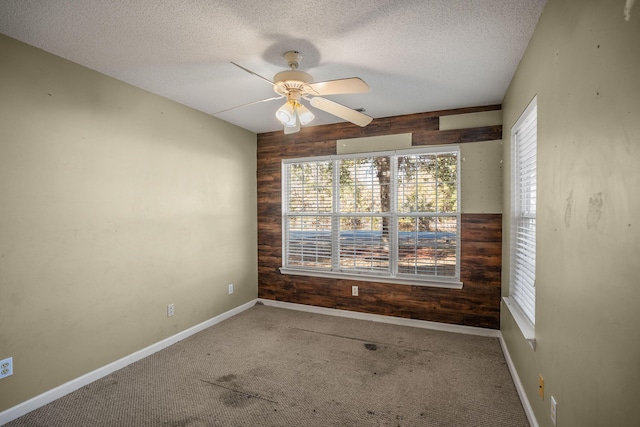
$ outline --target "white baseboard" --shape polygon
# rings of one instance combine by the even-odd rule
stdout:
[[[115,371],[123,368],[137,361],[153,354],[194,334],[219,323],[244,311],[254,306],[257,300],[253,300],[190,328],[104,366],[72,380],[59,386],[8,409],[0,413],[0,426],[5,424],[51,402],[64,396]]]
[[[505,342],[501,334],[500,337],[500,342],[505,359],[512,377],[513,381],[527,417],[531,426],[532,427],[539,427],[539,425],[527,396],[523,385],[516,370]]]
[[[360,320],[365,320],[383,323],[429,329],[473,335],[492,337],[500,337],[500,330],[451,324],[429,321],[396,317],[365,313],[300,304],[259,298],[258,301],[267,306],[277,307],[313,313],[344,317]]]

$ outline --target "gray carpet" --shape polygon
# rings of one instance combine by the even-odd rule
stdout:
[[[413,328],[308,313],[258,305],[249,310],[84,387],[62,398],[11,422],[7,426],[288,426],[529,426],[508,370],[498,339]]]

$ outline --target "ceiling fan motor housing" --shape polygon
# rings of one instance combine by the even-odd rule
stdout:
[[[279,94],[286,96],[290,91],[299,91],[304,92],[304,85],[310,83],[314,80],[311,75],[301,71],[290,70],[288,71],[283,71],[276,74],[273,79],[274,83],[274,91]]]

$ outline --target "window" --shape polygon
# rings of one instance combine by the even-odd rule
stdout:
[[[282,273],[337,277],[352,276],[360,280],[383,281],[397,283],[425,284],[460,288],[459,269],[458,150],[458,146],[436,149],[430,148],[392,152],[299,159],[283,161],[283,264]]]
[[[535,349],[534,331],[535,319],[535,272],[536,250],[536,194],[537,178],[536,174],[537,154],[537,98],[534,98],[523,114],[513,127],[511,133],[512,170],[511,177],[511,223],[509,297],[505,301],[526,338]]]

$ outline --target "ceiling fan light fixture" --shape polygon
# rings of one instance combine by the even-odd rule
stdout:
[[[299,127],[299,123],[296,119],[296,117],[289,122],[282,122],[283,126],[287,128],[292,128]]]
[[[315,117],[315,115],[307,108],[303,105],[302,104],[298,104],[296,108],[296,112],[299,118],[301,125],[306,125],[310,123]]]
[[[299,132],[301,128],[301,123],[298,115],[296,112],[295,117],[295,119],[293,123],[283,123],[284,125],[284,133],[287,134],[291,134]]]
[[[300,130],[300,128],[298,127],[285,127],[284,130],[284,134],[287,135],[299,132]]]
[[[294,105],[288,101],[278,109],[275,114],[276,118],[283,124],[286,126],[295,126],[296,119]]]

